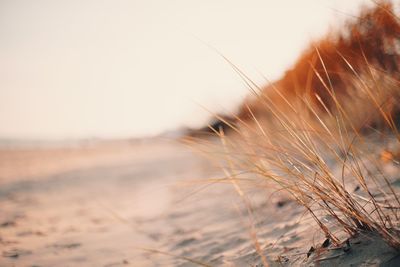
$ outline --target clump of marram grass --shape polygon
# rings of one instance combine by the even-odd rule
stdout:
[[[215,131],[220,137],[223,144],[227,170],[233,178],[239,170],[273,182],[289,193],[294,199],[304,207],[315,220],[325,236],[338,245],[348,238],[360,232],[377,234],[393,248],[400,250],[400,226],[399,222],[400,200],[397,189],[393,185],[393,178],[385,175],[383,162],[378,159],[383,145],[390,142],[398,143],[400,139],[396,123],[396,117],[399,107],[400,84],[398,80],[398,47],[400,43],[400,24],[393,13],[391,4],[384,2],[362,16],[368,19],[365,26],[361,20],[351,29],[354,40],[347,41],[339,38],[337,45],[321,42],[323,50],[317,44],[311,54],[313,59],[308,62],[306,74],[308,81],[298,80],[291,82],[297,86],[288,94],[288,81],[280,81],[261,89],[236,68],[255,95],[255,101],[243,105],[241,113],[234,118],[234,122],[220,118],[235,134],[231,137],[226,137],[222,131]],[[380,31],[379,25],[384,24],[388,27],[398,27],[392,31],[376,33],[373,38],[388,38],[384,40],[369,40],[370,44],[364,51],[363,44],[368,44],[368,40],[360,39],[370,31]],[[301,65],[298,70],[294,69],[286,79],[295,76],[297,70],[303,76],[305,66]],[[375,133],[380,136],[380,142],[372,141],[371,136]],[[374,53],[376,49],[383,50],[376,61]],[[376,21],[378,25],[368,25],[372,21]],[[347,49],[343,53],[340,49]],[[305,61],[307,57],[300,60]]]
[[[307,108],[316,118],[311,124],[309,115],[304,118],[300,113],[288,115],[275,111],[271,102],[267,107],[276,117],[276,121],[268,125],[265,121],[261,123],[254,117],[255,126],[249,126],[249,122],[239,123],[237,136],[231,139],[221,135],[230,170],[233,174],[238,170],[245,170],[247,174],[252,173],[267,180],[275,182],[290,194],[295,200],[306,208],[318,224],[326,237],[330,238],[335,244],[340,244],[344,239],[361,231],[376,232],[393,247],[400,249],[400,235],[398,229],[400,202],[396,191],[392,185],[392,181],[383,174],[381,163],[377,158],[379,151],[370,151],[378,148],[369,146],[365,136],[348,128],[350,123],[347,118],[350,114],[344,114],[340,110],[332,119],[337,123],[325,123],[312,106],[307,104]],[[324,220],[325,216],[330,216],[330,221],[336,223],[335,229]],[[282,127],[278,130],[269,130],[278,125]]]
[[[347,119],[348,115],[339,112],[331,118],[336,120],[336,125],[326,123],[313,109],[311,105],[307,107],[315,116],[316,121],[310,123],[310,117],[302,118],[301,113],[294,117],[276,112],[276,122],[270,125],[279,123],[282,128],[277,131],[266,129],[271,129],[264,121],[263,125],[254,117],[255,126],[249,126],[249,121],[244,124],[239,123],[237,136],[231,139],[220,134],[223,144],[230,174],[235,178],[238,170],[247,172],[247,177],[251,173],[266,180],[273,181],[286,191],[300,204],[305,207],[317,223],[327,238],[337,245],[341,244],[344,240],[360,232],[374,232],[378,234],[391,246],[400,250],[399,214],[400,204],[398,193],[392,184],[393,180],[385,176],[378,158],[380,151],[373,151],[380,148],[375,145],[369,146],[366,137],[348,128],[350,123]],[[236,184],[236,179],[231,180]]]

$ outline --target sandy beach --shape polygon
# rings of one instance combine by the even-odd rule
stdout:
[[[0,266],[197,266],[192,260],[212,266],[256,266],[260,258],[255,249],[253,235],[255,231],[262,247],[268,247],[272,257],[277,257],[282,251],[283,246],[289,251],[293,250],[300,234],[295,218],[303,212],[295,203],[278,195],[267,198],[264,191],[250,188],[254,211],[251,218],[246,210],[246,206],[231,184],[209,182],[210,177],[222,177],[221,171],[196,154],[183,144],[170,140],[150,139],[141,141],[99,142],[85,146],[18,149],[2,149],[0,204],[2,209],[0,227],[2,250]]]
[[[245,219],[237,208],[240,202],[231,185],[209,185],[206,179],[219,174],[217,170],[182,144],[170,140],[151,139],[139,141],[112,141],[70,146],[15,148],[3,148],[1,152],[1,179],[0,204],[2,211],[0,221],[1,253],[0,266],[171,266],[191,263],[178,257],[183,256],[210,263],[220,264],[240,250],[253,253]],[[145,249],[160,250],[159,254]],[[164,255],[160,252],[170,253],[175,256]],[[249,262],[254,262],[250,256]]]
[[[155,140],[98,142],[94,144],[54,147],[8,148],[1,150],[1,178],[0,203],[2,209],[0,227],[2,249],[1,266],[115,266],[127,264],[134,266],[152,266],[153,259],[141,251],[140,247],[160,248],[157,241],[166,230],[166,225],[163,218],[168,215],[172,217],[171,209],[178,196],[173,195],[172,188],[183,179],[198,178],[208,169],[199,169],[199,162],[190,152],[173,142]]]
[[[283,194],[268,188],[261,180],[257,185],[241,186],[246,195],[245,199],[239,196],[232,184],[209,179],[224,177],[220,169],[212,165],[185,145],[176,141],[161,139],[147,139],[138,141],[98,141],[94,143],[64,146],[17,148],[3,148],[1,152],[1,175],[0,204],[2,211],[0,219],[1,266],[216,266],[262,266],[262,259],[256,250],[260,249],[271,266],[308,265],[306,254],[311,246],[318,246],[323,237],[311,218],[306,215],[303,208]],[[390,259],[396,254],[384,254],[369,257],[364,266],[373,266],[377,263]],[[364,250],[369,248],[367,242],[363,242]],[[365,250],[361,260],[365,259]]]

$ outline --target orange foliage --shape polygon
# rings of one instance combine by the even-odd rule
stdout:
[[[323,39],[313,43],[300,57],[291,69],[286,72],[280,80],[264,88],[261,94],[266,96],[283,109],[289,109],[286,103],[282,100],[282,96],[290,102],[294,102],[299,99],[307,99],[322,113],[335,111],[337,105],[333,100],[332,93],[339,101],[354,100],[358,95],[354,85],[354,80],[371,77],[376,81],[385,76],[389,77],[400,88],[399,60],[400,56],[400,20],[394,15],[393,6],[390,2],[382,1],[373,8],[363,10],[357,19],[346,23],[342,32],[328,35]],[[253,114],[257,117],[269,116],[268,111],[260,102],[260,98],[248,101],[241,107],[238,117],[242,119],[249,119],[253,116],[246,107],[249,106]],[[384,103],[387,112],[394,117],[399,110],[399,96],[391,94],[390,99]],[[379,90],[379,84],[371,85],[372,90]],[[398,94],[400,89],[395,89]]]

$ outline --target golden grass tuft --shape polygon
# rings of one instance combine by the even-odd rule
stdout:
[[[226,137],[223,132],[213,129],[221,139],[227,172],[232,178],[232,182],[236,183],[239,171],[269,181],[283,189],[309,212],[327,238],[339,246],[348,238],[360,232],[377,234],[391,246],[400,251],[400,228],[399,222],[400,200],[394,181],[399,178],[388,175],[386,168],[389,163],[398,171],[399,165],[394,156],[397,152],[387,151],[389,145],[399,145],[400,137],[396,126],[400,109],[400,22],[390,2],[380,1],[373,8],[363,10],[359,18],[346,24],[345,31],[316,42],[300,58],[291,70],[287,71],[282,79],[263,88],[255,84],[242,72],[232,64],[233,68],[241,75],[253,93],[253,99],[245,101],[238,115],[229,120],[218,117],[234,134]]]

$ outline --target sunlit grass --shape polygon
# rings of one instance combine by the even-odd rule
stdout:
[[[240,112],[229,120],[224,117],[216,116],[230,130],[230,135],[226,136],[223,129],[212,129],[220,139],[223,149],[213,152],[224,159],[223,170],[242,198],[246,198],[238,182],[245,181],[251,184],[251,177],[267,181],[285,191],[309,212],[324,235],[336,246],[340,246],[349,238],[361,232],[377,234],[393,248],[400,250],[399,212],[400,202],[398,189],[393,185],[397,178],[386,174],[385,165],[390,164],[398,168],[398,162],[392,156],[396,151],[382,159],[381,154],[389,143],[398,145],[400,138],[396,123],[399,106],[400,87],[398,69],[398,52],[400,24],[389,2],[378,2],[375,8],[363,12],[357,22],[349,25],[350,37],[328,38],[318,43],[302,57],[292,70],[287,72],[283,79],[264,88],[257,85],[230,61],[226,59],[236,72],[241,76],[252,93],[253,99],[244,103]],[[241,178],[244,172],[247,178]]]

